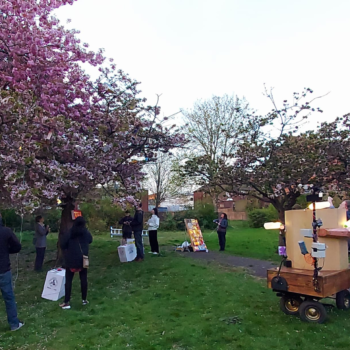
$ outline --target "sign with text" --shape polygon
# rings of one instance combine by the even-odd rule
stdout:
[[[72,220],[74,220],[78,217],[82,216],[82,212],[79,210],[74,210],[70,213],[72,213]]]

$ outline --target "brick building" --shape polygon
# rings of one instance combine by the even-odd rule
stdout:
[[[227,192],[223,192],[219,194],[217,203],[215,208],[218,213],[226,213],[229,220],[247,220],[247,216],[246,209],[249,204],[253,204],[257,207],[263,207],[264,203],[250,196],[242,195],[230,196]],[[200,205],[211,204],[215,204],[210,194],[204,192],[200,189],[194,193],[194,207]]]

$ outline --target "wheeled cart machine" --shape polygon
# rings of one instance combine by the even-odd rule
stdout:
[[[350,307],[350,272],[348,258],[348,240],[350,236],[350,231],[344,227],[346,223],[346,211],[342,209],[331,209],[317,210],[316,203],[313,203],[313,210],[299,210],[285,211],[285,221],[286,253],[279,268],[267,270],[267,284],[280,298],[280,307],[283,312],[289,315],[299,315],[303,321],[318,323],[323,323],[327,317],[327,312],[320,300],[326,298],[336,298],[336,307],[347,311]],[[318,218],[316,221],[316,209]]]
[[[315,287],[313,281],[313,271],[293,268],[282,267],[279,272],[279,268],[269,269],[267,273],[267,277],[268,287],[272,289],[280,298],[280,308],[286,315],[299,315],[301,320],[316,323],[323,323],[327,317],[327,313],[325,307],[319,300],[331,297],[336,299],[336,305],[338,309],[350,310],[350,293],[348,290],[350,287],[350,269],[338,271],[320,271],[318,275],[318,287],[319,291],[315,291]]]

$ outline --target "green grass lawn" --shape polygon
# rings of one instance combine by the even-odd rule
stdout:
[[[278,231],[274,230],[266,230],[262,228],[249,228],[247,222],[239,221],[230,221],[226,236],[226,253],[228,254],[254,258],[279,262],[281,260],[276,252],[278,245]],[[168,242],[174,245],[179,245],[185,240],[190,240],[185,231],[181,232],[161,232],[159,234],[161,243],[165,243]],[[203,230],[203,236],[209,250],[218,251],[219,248],[218,238],[215,227],[212,231],[208,230]]]
[[[239,221],[230,221],[226,236],[226,253],[247,257],[250,257],[265,260],[280,261],[280,258],[276,252],[278,245],[278,231],[274,230],[266,230],[262,228],[249,228],[247,222]],[[205,231],[204,234],[205,241],[209,250],[219,250],[219,245],[216,230],[211,231]]]
[[[15,289],[20,317],[26,321],[25,327],[16,333],[8,331],[3,302],[0,306],[0,349],[42,349],[57,350],[83,349],[194,350],[249,349],[254,350],[277,349],[281,350],[308,349],[350,349],[347,323],[350,319],[350,314],[330,307],[328,324],[320,325],[302,323],[299,318],[285,315],[279,310],[278,299],[265,285],[265,281],[257,280],[239,270],[221,267],[213,263],[198,262],[166,250],[160,257],[147,254],[144,263],[120,263],[117,252],[118,240],[106,237],[96,237],[90,252],[91,267],[89,271],[89,305],[82,307],[77,275],[73,284],[72,310],[60,310],[57,303],[40,298],[46,273],[38,274],[32,271],[34,255],[30,236],[26,235],[23,243],[24,248],[20,258],[19,276]],[[243,231],[252,232],[241,228],[242,232],[233,230],[230,240],[230,250],[247,256],[244,245],[247,240]],[[161,245],[171,245],[185,237],[183,233],[159,232]],[[55,236],[51,235],[47,260],[54,259]],[[217,245],[215,236],[206,234],[209,247]],[[255,238],[263,235],[257,231]],[[52,262],[46,265],[47,269],[52,266]],[[261,250],[267,248],[260,244]],[[267,259],[270,253],[265,252]]]

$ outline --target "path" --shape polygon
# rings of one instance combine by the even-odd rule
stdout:
[[[183,256],[188,257],[199,260],[210,261],[218,262],[218,263],[229,266],[245,268],[252,274],[258,277],[266,278],[267,272],[266,274],[267,269],[276,267],[279,264],[275,262],[261,260],[257,259],[230,255],[223,253],[213,251],[209,251],[208,253],[201,252],[193,253],[185,252],[179,254],[183,254]]]

